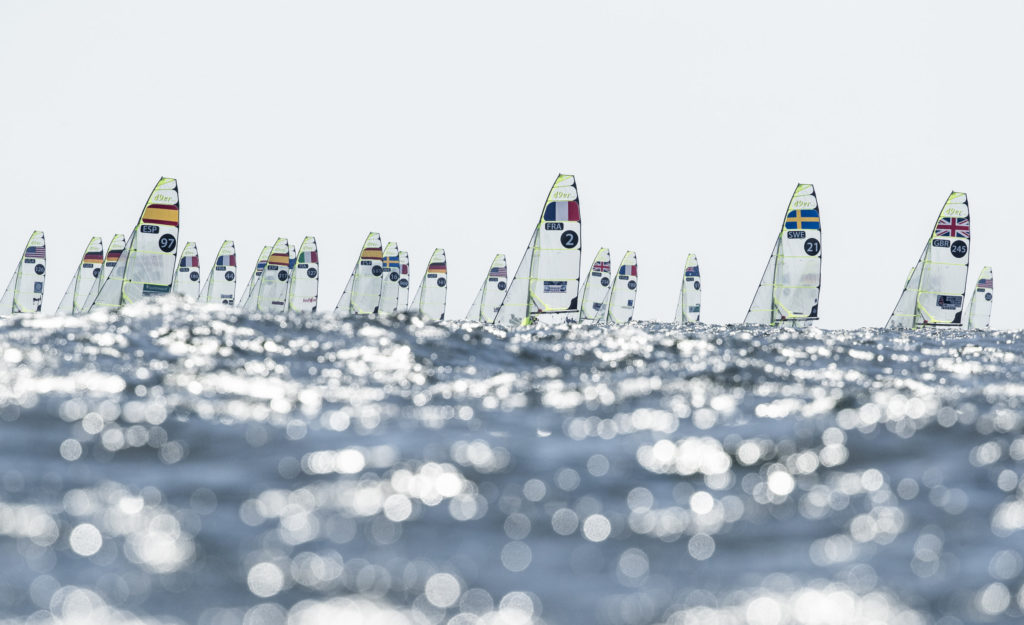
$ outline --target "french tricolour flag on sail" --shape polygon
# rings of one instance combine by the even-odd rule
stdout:
[[[548,204],[545,210],[544,217],[544,221],[580,221],[580,213],[578,201],[562,201],[552,202]]]

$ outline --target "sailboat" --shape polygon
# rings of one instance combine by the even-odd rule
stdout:
[[[431,257],[418,290],[408,310],[427,319],[436,321],[444,320],[446,306],[447,284],[447,268],[445,252],[443,248],[436,248]]]
[[[258,257],[254,270],[244,291],[240,302],[240,306],[243,310],[252,311],[257,311],[257,300],[256,296],[262,275],[265,270],[268,260],[272,250],[272,246],[265,246],[261,251]]]
[[[378,313],[383,276],[381,240],[379,233],[371,232],[366,238],[360,252],[359,256],[340,299],[334,312],[344,315],[366,315]]]
[[[102,270],[98,279],[94,281],[79,311],[83,313],[91,310],[98,295],[100,287],[104,284],[107,278],[113,270],[124,251],[126,244],[126,240],[124,234],[115,234],[112,239],[105,256],[102,265]]]
[[[150,195],[139,219],[127,242],[125,250],[101,286],[93,307],[116,309],[140,300],[145,296],[166,294],[170,291],[175,267],[179,221],[179,200],[176,180],[172,178],[161,178]]]
[[[102,269],[104,258],[102,241],[101,237],[92,237],[89,242],[78,265],[71,281],[57,308],[57,314],[74,315],[80,314],[86,310],[86,306],[91,291],[102,275]]]
[[[292,272],[290,299],[290,310],[294,312],[310,313],[316,312],[318,303],[319,269],[318,249],[316,238],[312,236],[306,236],[300,244]]]
[[[400,252],[396,242],[389,242],[384,249],[382,261],[382,285],[378,308],[378,314],[393,314],[398,311],[399,295],[400,287],[399,283],[402,277],[401,271]]]
[[[284,238],[278,238],[272,248],[265,267],[259,279],[253,297],[256,301],[256,310],[260,312],[273,313],[284,313],[287,309],[291,274],[290,267],[290,251],[288,240]]]
[[[45,281],[46,261],[45,237],[43,231],[34,231],[28,241],[10,281],[0,300],[0,316],[23,313],[38,313],[41,309]]]
[[[948,197],[937,219],[919,259],[906,282],[898,302],[885,327],[889,329],[907,329],[925,327],[961,327],[969,258],[970,226],[969,207],[966,194],[953,191]]]
[[[680,324],[691,323],[696,323],[700,321],[701,301],[701,286],[699,266],[697,257],[692,253],[687,256],[684,268],[684,277],[681,286],[675,316],[675,322]]]
[[[467,320],[489,323],[493,323],[499,307],[507,289],[507,263],[505,254],[497,254],[492,261],[487,274],[466,316]]]
[[[172,283],[172,292],[193,301],[198,300],[200,289],[200,281],[201,277],[198,252],[196,243],[188,241],[185,246],[179,259],[178,268],[174,275]]]
[[[628,250],[621,262],[613,285],[608,297],[604,321],[608,323],[625,324],[632,320],[635,306],[635,301],[638,285],[638,269],[636,253]]]
[[[233,306],[235,297],[237,283],[236,278],[237,266],[234,241],[225,239],[220,248],[216,259],[201,292],[200,301],[207,303],[219,303]]]
[[[610,252],[608,248],[601,247],[596,254],[583,288],[582,305],[580,309],[581,319],[599,321],[603,320],[607,316],[606,303],[612,286]]]
[[[807,327],[817,320],[821,278],[821,227],[818,203],[813,185],[807,184],[798,184],[787,208],[782,227],[774,243],[772,252],[744,322],[776,326]]]
[[[578,320],[580,315],[578,303],[581,251],[581,212],[574,176],[559,174],[552,186],[526,250],[496,316],[495,323],[508,326],[518,325],[535,320],[552,323]]]
[[[977,281],[975,290],[972,295],[968,320],[968,329],[989,329],[993,297],[993,273],[991,267],[987,266],[982,269]]]

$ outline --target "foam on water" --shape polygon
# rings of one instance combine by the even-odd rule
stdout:
[[[517,625],[532,623],[830,625],[869,623],[1018,622],[1024,614],[1024,411],[1021,333],[781,330],[644,323],[621,327],[534,328],[513,332],[473,323],[425,324],[416,319],[271,318],[166,300],[81,318],[17,318],[0,322],[0,623],[186,623],[251,625],[345,623]]]

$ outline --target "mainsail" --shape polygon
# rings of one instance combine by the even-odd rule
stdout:
[[[382,261],[382,286],[378,308],[378,314],[395,314],[398,310],[399,293],[400,289],[399,282],[402,277],[401,270],[400,253],[396,242],[389,242],[384,249]]]
[[[379,233],[371,232],[366,238],[355,266],[335,310],[338,314],[360,314],[364,315],[377,313],[378,309],[382,287],[382,258],[381,239]]]
[[[102,241],[101,237],[92,237],[89,242],[77,267],[70,284],[58,306],[57,313],[62,314],[76,315],[85,311],[89,296],[101,277],[104,258]]]
[[[635,305],[635,301],[638,285],[638,270],[636,254],[634,251],[627,251],[620,264],[615,280],[608,298],[605,321],[609,323],[624,324],[632,320]]]
[[[507,286],[507,263],[505,254],[497,254],[492,261],[487,274],[467,315],[467,320],[493,323],[498,310],[504,297]]]
[[[813,184],[798,184],[787,208],[782,227],[773,245],[773,250],[744,322],[771,325],[808,326],[818,319],[818,306],[821,278],[821,226],[818,204]]]
[[[969,207],[966,194],[953,191],[948,197],[936,221],[930,236],[890,318],[885,328],[916,328],[928,326],[947,327],[961,326],[969,257],[970,227]]]
[[[281,313],[287,311],[287,306],[291,273],[288,240],[284,238],[278,238],[271,250],[265,267],[256,287],[257,291],[253,296],[256,301],[256,309],[261,312]]]
[[[495,322],[504,325],[517,325],[531,318],[553,322],[579,319],[578,301],[581,247],[581,217],[577,189],[573,176],[560,174],[551,188],[537,225],[496,317]]]
[[[292,273],[290,299],[290,310],[297,312],[316,312],[318,302],[319,268],[318,249],[315,237],[307,235],[299,246]]]
[[[234,242],[230,240],[225,240],[220,247],[216,260],[209,274],[200,296],[200,301],[207,303],[219,303],[233,306],[235,298],[237,265]]]
[[[0,316],[21,313],[35,313],[41,310],[45,280],[46,264],[46,258],[45,237],[43,231],[34,231],[24,249],[14,273],[6,290],[0,298]]]
[[[684,276],[679,295],[675,317],[675,321],[680,324],[700,322],[701,296],[701,286],[699,266],[697,258],[692,252],[687,258],[684,268]]]
[[[116,308],[138,301],[144,296],[164,294],[170,292],[175,266],[179,218],[179,200],[176,179],[162,177],[149,197],[135,228],[128,239],[125,251],[120,257],[100,289],[94,305],[109,308]]]
[[[198,252],[196,243],[189,241],[184,247],[178,263],[178,269],[174,276],[172,284],[172,292],[192,300],[197,300],[200,292],[200,281],[201,277]]]
[[[87,312],[92,309],[101,287],[106,281],[117,264],[123,253],[126,245],[125,235],[121,234],[115,234],[108,248],[102,266],[102,272],[99,278],[94,281],[81,307],[80,312]]]
[[[445,252],[443,248],[436,248],[431,257],[425,272],[418,291],[415,296],[409,310],[429,320],[444,320],[446,306],[447,284],[447,268]]]
[[[611,275],[611,259],[609,249],[602,247],[595,256],[590,273],[585,281],[582,298],[581,315],[582,320],[602,320],[607,316],[606,303],[612,286]]]
[[[972,296],[968,321],[968,329],[989,329],[993,297],[993,273],[991,267],[987,266],[982,269],[977,282],[975,290]]]
[[[258,290],[261,278],[272,250],[272,246],[265,246],[261,251],[253,272],[240,300],[240,305],[243,310],[252,311],[257,311],[257,301],[256,294]]]

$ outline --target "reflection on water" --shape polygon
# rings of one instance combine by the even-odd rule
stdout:
[[[424,324],[415,319],[339,320],[323,317],[283,320],[167,301],[133,307],[123,315],[3,320],[0,332],[0,623],[93,623],[526,625],[532,623],[826,625],[881,623],[1012,623],[1024,618],[1024,353],[1017,333],[890,333],[878,331],[797,331],[705,326],[683,330],[666,324],[513,331],[466,323]]]

